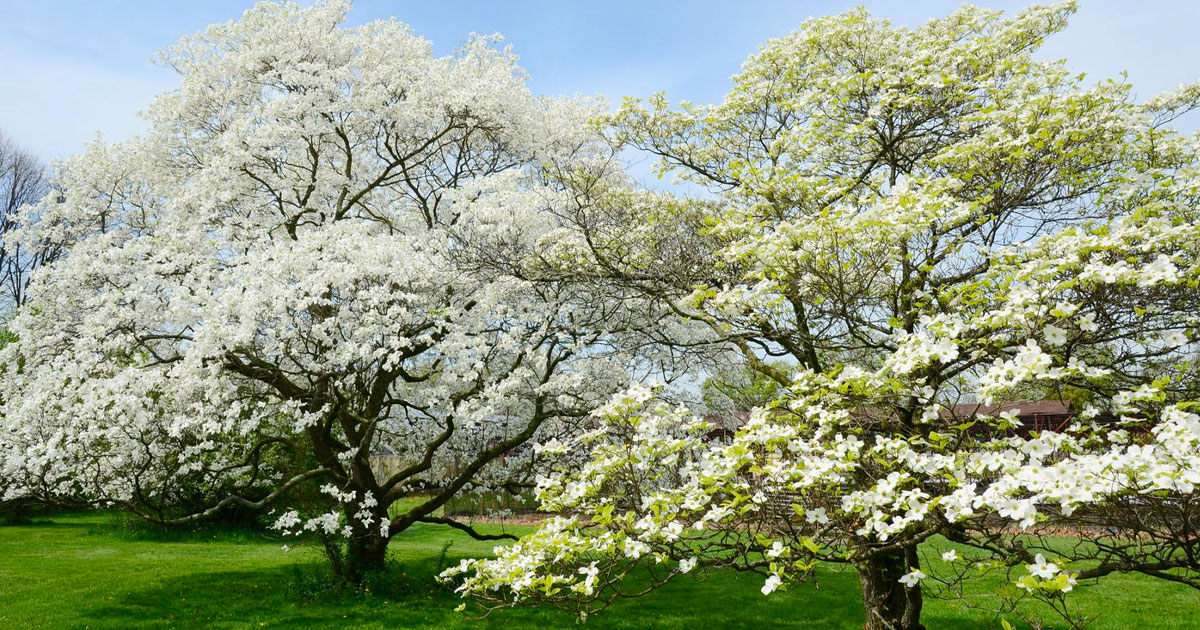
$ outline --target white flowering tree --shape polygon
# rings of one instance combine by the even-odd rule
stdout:
[[[542,237],[561,225],[554,208],[567,199],[555,173],[605,165],[608,147],[587,121],[598,112],[595,102],[534,97],[514,57],[491,37],[473,37],[450,57],[434,57],[430,44],[394,21],[344,28],[345,3],[330,1],[311,8],[261,3],[235,22],[217,25],[164,51],[161,62],[178,73],[181,84],[152,103],[147,133],[122,144],[97,143],[58,168],[61,197],[32,210],[23,238],[74,243],[68,254],[40,274],[30,300],[11,323],[17,340],[5,348],[0,472],[4,495],[62,497],[117,503],[159,522],[176,523],[210,516],[223,508],[280,506],[305,486],[322,489],[328,512],[282,510],[275,525],[287,534],[313,530],[342,542],[332,556],[351,579],[381,564],[389,538],[418,522],[456,523],[436,514],[455,494],[481,487],[519,490],[535,453],[525,443],[572,435],[580,417],[628,381],[625,364],[609,360],[608,325],[621,309],[595,301],[579,286],[522,279]],[[219,500],[198,513],[179,513],[177,498],[198,488]]]
[[[1002,611],[1024,596],[1044,600],[1069,616],[1064,596],[1078,584],[1115,572],[1137,572],[1200,587],[1197,488],[1200,483],[1200,421],[1196,345],[1200,296],[1200,172],[1196,138],[1171,130],[1170,121],[1198,105],[1196,86],[1138,103],[1124,82],[1087,83],[1060,63],[1031,57],[1043,39],[1064,27],[1073,5],[1029,8],[1010,17],[970,6],[916,28],[896,28],[861,11],[806,22],[796,33],[769,42],[748,60],[723,104],[672,109],[663,98],[626,103],[610,122],[617,140],[663,157],[663,168],[714,193],[707,202],[597,188],[577,224],[584,237],[562,240],[559,260],[644,292],[711,330],[709,341],[739,350],[748,364],[780,385],[778,399],[757,409],[730,442],[709,443],[705,423],[642,386],[596,410],[597,428],[558,449],[591,452],[590,464],[563,468],[539,483],[542,505],[561,514],[493,558],[465,562],[447,572],[462,592],[489,606],[552,601],[587,612],[708,566],[762,573],[764,594],[816,576],[821,565],[850,566],[860,577],[867,629],[917,630],[924,594],[972,597],[1003,576]],[[1068,397],[1084,406],[1060,431],[1031,431],[991,404],[1045,397]],[[674,233],[693,249],[684,268],[660,255],[664,243],[646,231],[656,225],[695,226]]]

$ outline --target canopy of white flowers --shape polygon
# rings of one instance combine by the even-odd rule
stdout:
[[[609,119],[614,139],[662,157],[663,170],[708,189],[718,201],[597,199],[654,222],[700,209],[705,221],[692,244],[712,254],[696,257],[685,286],[651,278],[653,265],[630,253],[658,246],[647,235],[580,224],[588,245],[561,244],[560,259],[642,288],[743,354],[745,361],[783,386],[779,399],[755,412],[729,443],[711,443],[701,420],[638,386],[594,412],[602,428],[552,450],[591,453],[591,462],[541,479],[543,508],[561,514],[518,543],[448,571],[461,591],[494,605],[548,600],[591,610],[624,596],[704,566],[733,566],[763,574],[763,593],[811,576],[821,563],[851,564],[860,574],[870,628],[919,628],[921,585],[956,593],[969,568],[1007,572],[1023,593],[1053,600],[1085,578],[1132,569],[1196,585],[1197,518],[1188,509],[1200,484],[1200,424],[1196,342],[1200,315],[1200,167],[1197,138],[1172,130],[1171,121],[1198,106],[1196,84],[1140,103],[1120,81],[1087,82],[1060,62],[1038,61],[1032,55],[1043,39],[1066,26],[1071,3],[1025,10],[1012,16],[968,6],[917,28],[898,28],[860,11],[809,21],[795,33],[769,42],[746,62],[725,102],[714,106],[629,101]],[[1062,432],[1028,432],[993,404],[1069,397],[1078,413]],[[1085,550],[1055,548],[1036,534],[1089,527],[1115,533]],[[938,535],[960,546],[936,563],[922,562],[918,545]],[[635,570],[640,577],[623,590],[621,579]]]
[[[311,8],[266,3],[165,50],[159,61],[179,74],[180,85],[153,101],[145,134],[119,144],[97,143],[59,166],[55,194],[29,215],[24,238],[70,244],[69,254],[39,276],[34,297],[9,325],[18,340],[5,348],[0,471],[4,496],[38,495],[116,501],[160,521],[190,517],[170,510],[185,485],[242,491],[219,504],[267,505],[309,479],[323,479],[334,511],[305,517],[307,528],[367,539],[381,557],[388,536],[433,513],[459,490],[514,480],[504,470],[530,461],[519,450],[528,439],[570,433],[573,421],[628,381],[627,365],[601,344],[618,309],[564,283],[534,283],[521,271],[543,237],[561,225],[554,210],[567,199],[556,172],[606,168],[611,152],[588,121],[601,111],[595,100],[542,98],[531,94],[514,56],[493,37],[474,36],[449,57],[436,57],[429,43],[394,21],[342,27],[348,3],[324,1]],[[388,516],[389,505],[412,494],[427,500],[409,513]],[[383,454],[393,467],[384,475],[371,462]]]

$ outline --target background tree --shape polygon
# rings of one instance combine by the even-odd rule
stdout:
[[[723,414],[749,411],[756,407],[763,407],[778,399],[781,389],[779,383],[761,372],[744,366],[738,366],[710,375],[701,384],[701,397],[706,409],[714,413]],[[786,370],[786,366],[780,362],[771,366],[780,370]]]
[[[27,288],[34,270],[59,255],[61,248],[56,244],[40,242],[24,245],[9,235],[18,227],[18,212],[23,206],[37,204],[51,191],[45,166],[36,156],[20,147],[11,139],[0,133],[0,211],[4,212],[0,220],[0,273],[2,277],[4,298],[8,303],[3,307],[10,310],[25,302],[27,298]]]
[[[30,210],[25,242],[72,242],[69,254],[39,274],[38,289],[11,323],[18,340],[4,349],[2,472],[7,496],[68,496],[119,504],[159,523],[181,523],[213,515],[227,506],[278,506],[302,488],[320,488],[331,508],[325,513],[282,512],[274,525],[287,534],[313,530],[325,536],[334,567],[353,580],[382,565],[389,538],[420,521],[471,529],[434,514],[454,495],[474,488],[521,489],[539,456],[526,443],[573,435],[583,414],[630,376],[611,336],[652,313],[598,301],[576,284],[528,281],[520,271],[560,222],[554,209],[570,199],[554,174],[608,164],[611,152],[586,122],[598,112],[596,102],[534,97],[512,55],[492,37],[474,37],[449,57],[434,57],[430,44],[394,21],[342,28],[347,3],[325,1],[310,8],[265,3],[165,50],[160,62],[179,73],[181,85],[154,100],[146,134],[115,146],[99,142],[63,164],[53,184],[62,194]],[[179,498],[230,492],[199,513],[180,512]]]
[[[540,485],[543,506],[564,513],[491,560],[468,561],[446,574],[462,579],[459,589],[492,606],[546,600],[590,611],[705,566],[763,573],[765,595],[788,582],[812,579],[819,564],[850,565],[859,575],[868,629],[919,629],[923,594],[984,595],[974,578],[998,572],[1010,580],[1000,611],[1021,597],[1041,598],[1072,620],[1064,595],[1084,580],[1132,570],[1200,587],[1195,492],[1200,479],[1200,420],[1196,354],[1200,271],[1200,170],[1193,139],[1170,129],[1170,120],[1196,107],[1200,91],[1194,84],[1139,104],[1123,82],[1086,83],[1061,62],[1037,62],[1031,55],[1044,38],[1063,28],[1074,4],[1030,8],[1010,17],[970,6],[916,28],[896,28],[860,10],[809,22],[752,55],[721,105],[669,107],[664,97],[627,102],[611,120],[617,141],[662,156],[664,169],[710,189],[718,202],[624,192],[616,185],[575,186],[593,193],[576,209],[578,237],[564,237],[560,259],[660,300],[680,317],[708,325],[711,342],[740,350],[748,366],[777,382],[781,395],[756,411],[730,444],[708,445],[701,420],[637,387],[595,411],[599,429],[559,449],[591,451],[592,462],[563,468]],[[1089,403],[1064,433],[1031,433],[1014,428],[1013,417],[956,405],[1010,401],[1033,388],[1087,391]],[[667,246],[648,230],[672,224],[686,257],[663,257]],[[954,545],[939,559],[923,558],[923,543],[939,535]],[[1082,534],[1077,545],[1056,544],[1052,535]]]

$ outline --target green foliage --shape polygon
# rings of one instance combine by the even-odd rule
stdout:
[[[778,382],[766,375],[743,364],[740,368],[726,372],[712,375],[705,379],[701,386],[702,401],[708,409],[715,412],[746,411],[759,406],[764,406],[780,397],[782,388]],[[771,362],[770,367],[785,369],[787,365],[780,362]]]
[[[20,499],[16,499],[9,501],[0,501],[0,525],[26,525],[32,523],[32,518],[41,507]]]

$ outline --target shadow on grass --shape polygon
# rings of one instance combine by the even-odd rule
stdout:
[[[36,518],[17,522],[0,522],[0,527],[27,528],[39,528],[48,529],[52,528],[65,530],[70,529],[78,529],[83,530],[96,528],[97,524],[92,522],[70,521],[61,521]]]
[[[767,629],[858,630],[863,626],[856,580],[849,572],[824,575],[818,585],[799,585],[768,598],[759,593],[761,577],[721,571],[702,579],[683,578],[646,597],[622,601],[579,626],[570,613],[544,608],[504,609],[481,618],[477,609],[463,613],[453,611],[461,601],[447,588],[434,582],[435,567],[427,561],[400,565],[374,591],[321,588],[324,564],[315,563],[270,569],[186,574],[158,582],[153,587],[129,591],[124,597],[90,610],[85,622],[89,628],[332,628],[445,628],[513,630],[580,627],[584,630],[680,629]],[[979,630],[980,624],[929,611],[927,625],[931,628],[954,630]]]
[[[454,594],[435,582],[431,571],[413,576],[404,567],[386,582],[392,586],[409,588],[406,592],[385,592],[341,587],[326,580],[328,570],[322,562],[269,569],[193,573],[162,580],[147,588],[133,589],[116,599],[89,610],[80,621],[90,628],[273,628],[321,629],[333,627],[356,628],[525,627],[508,625],[496,614],[479,623],[453,610],[459,602]],[[544,620],[528,627],[564,627],[574,625],[572,617],[559,615],[548,626]]]
[[[310,608],[295,592],[293,570],[288,568],[259,569],[261,570],[205,572],[179,575],[158,581],[151,587],[130,590],[120,597],[88,611],[87,625],[91,628],[202,627],[238,628],[259,627],[263,623],[276,627],[317,628],[328,627],[331,621],[324,606],[317,605]]]

